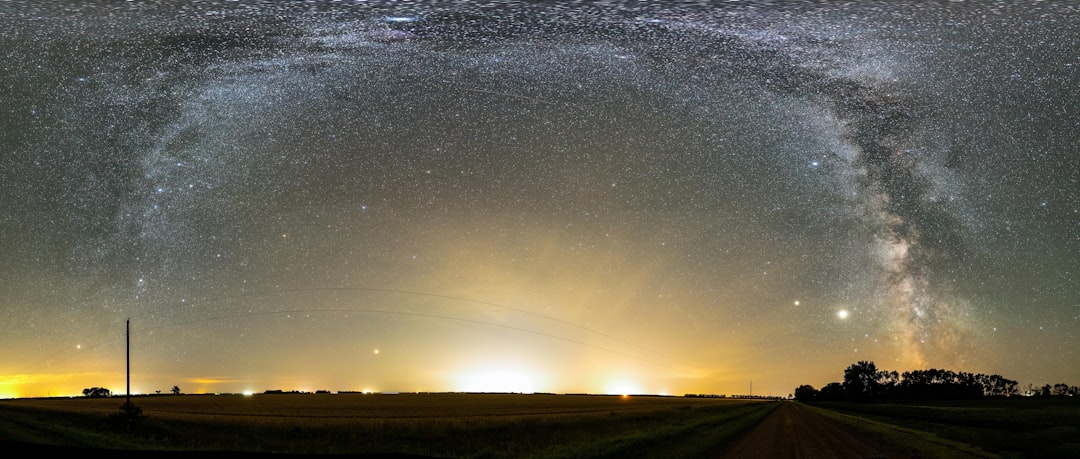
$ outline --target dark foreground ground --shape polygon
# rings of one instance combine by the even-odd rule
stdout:
[[[183,457],[191,454],[226,453],[233,457],[508,457],[562,458],[581,457],[706,457],[711,451],[740,437],[778,406],[775,401],[683,398],[684,397],[490,394],[300,395],[212,396],[149,396],[135,400],[147,416],[126,434],[110,421],[119,399],[84,399],[14,400],[0,403],[0,449],[23,452],[19,456],[65,454],[107,455],[111,457]]]
[[[6,457],[18,458],[23,457],[92,457],[123,458],[185,458],[226,456],[232,459],[279,458],[328,458],[345,459],[352,458],[375,459],[431,459],[439,456],[430,456],[390,453],[350,454],[301,454],[222,451],[166,451],[86,448],[55,446],[13,441],[0,440],[0,452]]]
[[[115,412],[119,399],[12,400],[0,402],[0,457],[74,455],[120,457],[189,457],[194,454],[226,454],[232,457],[423,458],[507,457],[562,458],[813,458],[1077,458],[1080,450],[1079,405],[1072,400],[1011,399],[949,402],[907,402],[900,404],[821,404],[670,397],[614,397],[501,394],[422,394],[394,396],[364,395],[193,396],[140,398],[136,401],[149,415],[137,436],[102,427],[107,414]]]

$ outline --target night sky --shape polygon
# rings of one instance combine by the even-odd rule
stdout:
[[[124,392],[125,319],[131,319],[132,392],[232,392],[268,390],[478,391],[748,394],[787,396],[797,385],[841,381],[844,367],[863,359],[896,371],[935,368],[1001,375],[1026,384],[1080,383],[1080,11],[1074,2],[780,2],[550,4],[502,2],[2,2],[0,16],[0,397],[77,394],[93,385]]]

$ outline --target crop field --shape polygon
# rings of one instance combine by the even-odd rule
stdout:
[[[909,435],[907,439],[894,438],[893,443],[901,443],[934,437],[943,441],[959,442],[978,448],[994,457],[1019,458],[1080,458],[1080,398],[1030,398],[1014,397],[1007,399],[975,400],[947,402],[865,403],[822,403],[817,406],[857,417],[865,421],[880,422],[904,428]],[[867,422],[859,422],[865,427]]]
[[[734,439],[769,413],[777,404],[760,401],[680,397],[514,394],[260,394],[251,396],[233,395],[145,396],[131,399],[146,415],[130,433],[110,426],[106,419],[118,412],[124,398],[25,399],[0,401],[0,439],[30,443],[82,447],[151,450],[282,452],[293,453],[399,453],[444,457],[662,457],[704,456]]]

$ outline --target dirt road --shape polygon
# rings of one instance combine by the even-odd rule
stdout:
[[[907,458],[911,456],[898,453],[887,446],[864,437],[804,408],[793,402],[782,402],[779,406],[763,421],[730,448],[719,452],[715,457],[721,459],[744,458],[836,458],[840,459],[857,458]]]

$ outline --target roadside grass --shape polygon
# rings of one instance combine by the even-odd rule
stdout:
[[[110,405],[115,412],[117,401],[74,400],[45,401],[22,407],[0,402],[0,438],[61,446],[156,450],[199,450],[298,453],[402,453],[428,456],[492,458],[641,457],[699,457],[735,438],[774,409],[775,403],[729,400],[699,400],[676,397],[628,397],[446,394],[442,395],[359,396],[276,395],[263,397],[213,396],[152,397],[135,401],[149,414],[133,435],[118,434],[101,425]]]
[[[988,457],[1021,458],[1080,458],[1080,400],[1011,398],[1007,399],[945,402],[875,403],[821,403],[816,406],[845,413],[854,427],[860,428],[880,423],[894,427],[882,430],[884,435],[892,431],[902,445],[939,444],[952,448],[970,444],[969,454],[984,454]]]
[[[939,437],[935,433],[902,426],[895,423],[895,419],[872,416],[862,416],[804,404],[807,409],[887,444],[894,446],[897,450],[914,457],[931,459],[972,458],[1001,458],[998,454],[988,452],[968,444]]]
[[[99,416],[90,416],[84,413],[69,413],[44,411],[28,408],[0,406],[0,440],[22,442],[22,443],[117,449],[139,448],[145,444],[140,439],[110,431],[102,428],[104,418]]]

